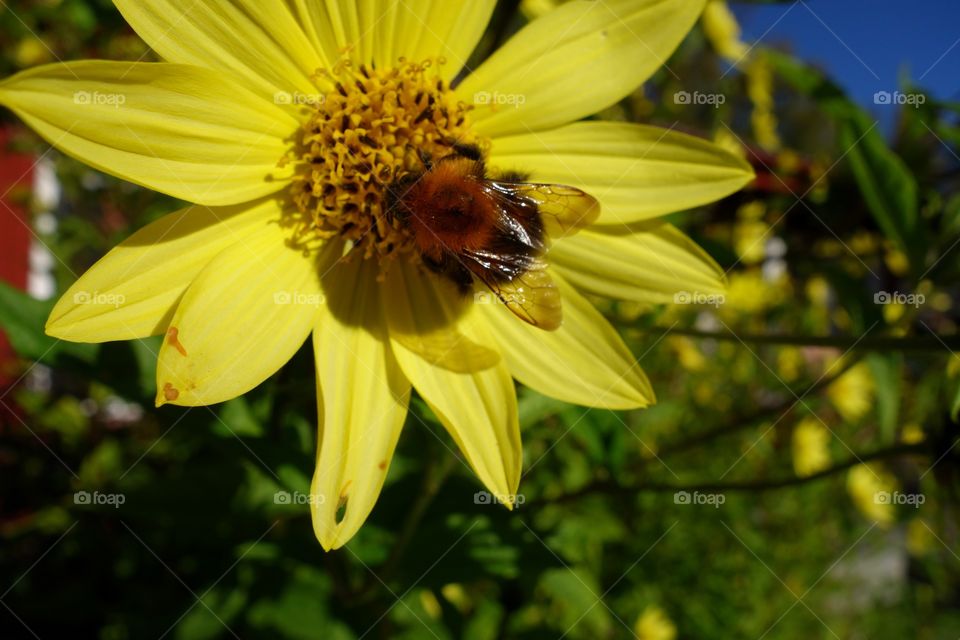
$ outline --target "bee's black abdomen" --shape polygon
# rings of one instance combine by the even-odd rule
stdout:
[[[524,183],[528,182],[530,178],[530,174],[518,171],[508,170],[507,171],[501,172],[497,178],[499,181],[511,183]]]

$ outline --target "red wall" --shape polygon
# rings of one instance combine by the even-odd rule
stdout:
[[[0,128],[0,279],[21,289],[26,288],[29,265],[28,259],[31,235],[29,225],[28,213],[25,207],[32,189],[34,158],[9,151],[10,132]],[[5,336],[0,331],[0,395],[5,387],[14,381],[16,372],[16,359]]]

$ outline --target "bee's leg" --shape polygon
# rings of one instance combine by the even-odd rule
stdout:
[[[404,200],[411,188],[416,184],[420,177],[417,175],[408,175],[388,185],[385,190],[385,196],[384,201],[386,218],[392,222],[395,218],[404,221],[409,217],[410,213],[409,209]]]
[[[418,156],[427,171],[432,170],[433,164],[432,155],[428,152],[422,149],[417,149]]]
[[[469,269],[459,262],[456,262],[454,271],[449,275],[457,287],[458,291],[461,295],[466,296],[473,290],[474,284],[474,279],[472,274]]]
[[[469,269],[455,256],[451,254],[444,254],[438,258],[425,255],[422,256],[423,264],[431,271],[450,280],[457,288],[460,295],[466,295],[473,289],[473,276]]]

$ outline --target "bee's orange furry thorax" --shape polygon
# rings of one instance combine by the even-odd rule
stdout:
[[[494,229],[496,213],[483,189],[478,173],[478,164],[465,158],[440,163],[423,175],[404,197],[407,208],[414,213],[409,222],[419,249],[427,255],[435,256],[445,251],[454,253],[482,247],[487,243]]]

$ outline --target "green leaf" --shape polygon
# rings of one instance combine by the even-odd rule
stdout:
[[[858,106],[848,99],[841,88],[824,77],[822,73],[787,54],[771,50],[765,50],[764,54],[775,70],[778,76],[789,83],[793,88],[815,100],[817,104],[835,118],[844,119],[861,111]]]
[[[518,401],[519,419],[521,428],[540,422],[558,413],[568,406],[563,402],[547,397],[528,389],[524,388],[520,390]]]
[[[948,241],[960,234],[960,194],[955,194],[949,199],[944,207],[943,214],[941,218],[941,240]]]
[[[162,345],[163,336],[154,336],[143,339],[134,340],[129,343],[134,355],[137,364],[139,387],[144,390],[151,390],[155,388],[156,381],[157,356]]]
[[[902,394],[900,388],[900,374],[902,362],[902,356],[895,354],[887,356],[875,354],[866,359],[876,386],[876,397],[878,421],[882,437],[885,442],[893,442],[898,422],[901,398]]]
[[[6,333],[14,349],[19,356],[36,361],[53,362],[59,354],[67,354],[89,363],[94,361],[97,351],[97,345],[80,344],[64,342],[46,335],[44,329],[47,318],[54,305],[54,301],[39,301],[4,282],[0,282],[0,326]]]
[[[955,423],[960,421],[960,383],[958,383],[956,389],[951,407],[951,413],[950,411],[951,418]]]
[[[215,639],[223,636],[225,626],[240,614],[245,608],[247,601],[247,594],[240,590],[233,590],[215,586],[202,596],[201,602],[191,608],[177,624],[175,634],[177,639],[192,640]]]
[[[222,421],[214,425],[214,432],[221,437],[261,437],[264,433],[263,425],[255,416],[249,401],[244,395],[224,403],[218,412]]]
[[[583,570],[584,569],[552,569],[544,572],[539,583],[539,590],[549,601],[554,624],[559,628],[567,630],[572,638],[602,638],[609,637],[613,629],[613,621],[607,608],[598,602],[603,592],[595,577]]]
[[[921,263],[925,248],[919,226],[917,184],[915,179],[899,156],[888,147],[875,123],[861,113],[848,119],[841,129],[840,141],[846,151],[855,177],[861,192],[874,218],[887,238],[891,240],[909,256],[914,267]]]
[[[918,214],[918,189],[916,180],[904,162],[886,143],[875,121],[845,95],[841,89],[816,70],[786,54],[771,51],[766,54],[779,75],[797,90],[813,98],[821,108],[835,119],[840,128],[841,153],[846,154],[861,192],[873,216],[885,235],[907,254],[915,268],[921,264],[926,247]]]

